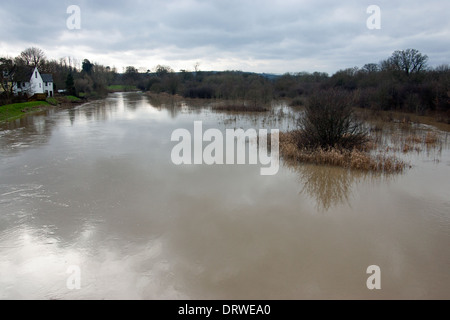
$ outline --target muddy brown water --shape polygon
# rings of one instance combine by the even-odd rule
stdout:
[[[211,108],[185,105],[155,104],[143,95],[116,93],[102,101],[94,102],[73,109],[52,111],[1,125],[0,136],[0,299],[361,299],[450,299],[450,149],[446,133],[440,132],[444,142],[439,149],[403,155],[413,166],[400,175],[374,176],[338,168],[307,165],[291,167],[282,164],[276,176],[260,176],[260,165],[175,166],[169,157],[175,143],[170,141],[171,133],[178,128],[192,129],[194,120],[203,120],[205,127],[226,128],[291,128],[297,113],[285,106],[278,106],[269,114],[237,115],[215,112]],[[380,266],[381,290],[368,290],[366,269],[372,265]],[[71,265],[80,268],[80,289],[69,287],[73,276]]]

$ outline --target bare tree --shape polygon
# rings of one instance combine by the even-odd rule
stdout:
[[[157,65],[155,69],[155,72],[158,77],[162,78],[170,74],[170,73],[174,73],[174,71],[170,66],[158,65]]]
[[[379,71],[379,66],[377,64],[373,63],[367,63],[369,64],[365,64],[362,69],[365,72],[370,73],[374,73]]]
[[[200,62],[196,62],[194,65],[194,69],[196,73],[200,71]]]
[[[8,103],[10,102],[13,95],[13,79],[14,73],[16,69],[16,65],[13,63],[12,59],[4,58],[0,58],[0,86],[2,90],[4,97],[6,101],[4,102]]]
[[[428,59],[428,56],[421,54],[418,50],[414,49],[409,49],[405,50],[396,50],[388,60],[388,61],[396,70],[403,71],[408,76],[413,73],[416,73],[425,70]]]
[[[35,67],[39,67],[40,65],[46,58],[44,51],[40,49],[35,47],[31,47],[23,51],[20,56],[26,63],[28,65]]]
[[[311,96],[306,107],[304,116],[300,121],[300,129],[298,139],[298,146],[301,148],[316,148],[318,147],[326,149],[332,148],[347,149],[357,148],[364,145],[367,141],[367,134],[362,123],[357,120],[353,111],[352,104],[352,98],[346,91],[331,90],[316,93]]]

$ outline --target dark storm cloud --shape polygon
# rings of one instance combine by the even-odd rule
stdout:
[[[361,1],[247,1],[193,0],[171,1],[38,1],[27,0],[3,3],[0,9],[3,30],[0,40],[0,54],[15,55],[29,45],[39,46],[54,58],[66,55],[75,55],[80,59],[88,57],[99,62],[120,66],[129,65],[139,66],[162,62],[189,67],[193,61],[200,61],[205,69],[217,68],[228,69],[236,68],[254,71],[283,72],[287,71],[314,70],[333,72],[341,68],[360,66],[368,62],[376,62],[389,56],[394,50],[414,47],[430,56],[430,62],[436,64],[448,62],[450,50],[446,44],[450,36],[450,26],[447,17],[450,7],[449,1],[437,0],[425,2],[414,0],[406,2],[378,1],[371,2]],[[370,4],[377,4],[382,10],[381,30],[368,30],[366,26],[367,15],[366,10]],[[81,30],[70,30],[66,29],[67,9],[68,5],[78,5],[81,9]]]

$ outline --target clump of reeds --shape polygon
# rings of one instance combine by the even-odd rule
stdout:
[[[330,148],[324,149],[319,147],[314,149],[298,147],[298,140],[299,134],[295,131],[285,133],[280,133],[280,152],[284,159],[290,161],[308,163],[337,166],[366,171],[390,173],[402,172],[406,168],[407,164],[403,161],[395,156],[384,153],[373,154],[369,151],[370,147],[366,146],[358,149],[346,150],[347,149]]]
[[[425,135],[420,136],[416,134],[408,135],[405,140],[408,143],[420,144],[433,145],[438,143],[439,142],[439,138],[436,132],[430,131]]]
[[[418,152],[418,153],[422,151],[424,147],[428,148],[436,148],[439,143],[439,137],[437,133],[432,131],[430,131],[423,135],[411,134],[405,137],[397,137],[397,140],[394,141],[398,147],[393,147],[392,150],[397,151],[401,151],[404,153],[406,153],[414,151]]]
[[[420,152],[421,150],[420,146],[418,146],[414,144],[404,143],[401,149],[403,150],[400,150],[404,153],[407,153],[413,151]]]
[[[410,135],[405,138],[405,142],[410,143],[418,143],[418,144],[422,143],[422,137],[412,134],[414,135]]]
[[[396,132],[385,135],[385,138],[382,138],[382,133],[378,132],[370,131],[370,135],[369,144],[385,145],[382,148],[385,152],[393,153],[398,152],[405,154],[413,152],[419,153],[424,150],[437,149],[441,145],[441,141],[439,133],[434,131],[428,131],[424,134],[423,131],[415,131],[412,133]],[[376,150],[381,148],[375,147],[371,150]]]
[[[437,133],[433,132],[429,131],[425,137],[424,142],[427,145],[433,145],[438,143],[439,141],[439,139]]]

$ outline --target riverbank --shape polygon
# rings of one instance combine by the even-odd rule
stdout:
[[[47,108],[52,107],[52,105],[45,101],[36,101],[32,102],[28,102],[12,104],[0,106],[0,122],[14,120],[20,118],[25,115],[31,113],[43,111]]]
[[[27,115],[44,111],[50,108],[59,107],[71,107],[85,103],[88,100],[78,98],[74,96],[58,96],[49,98],[45,101],[37,101],[17,103],[6,105],[0,106],[0,122],[10,121],[15,120]]]

